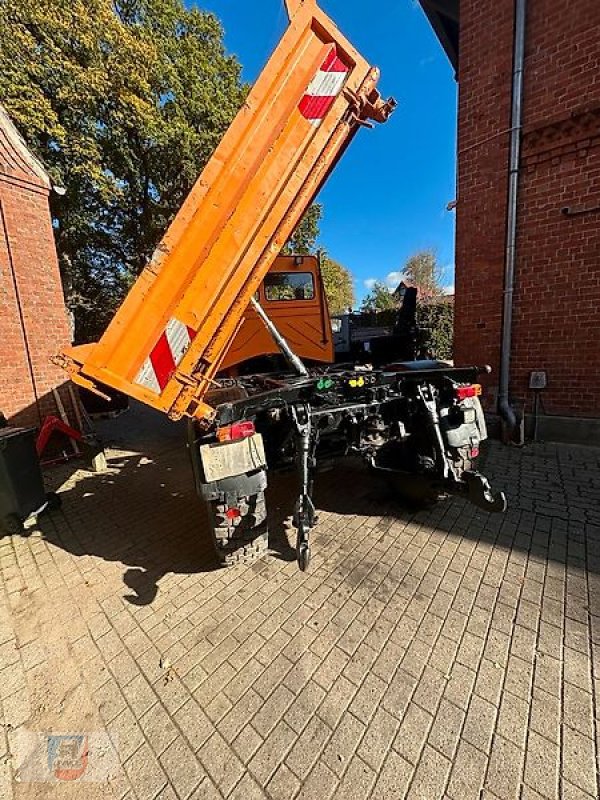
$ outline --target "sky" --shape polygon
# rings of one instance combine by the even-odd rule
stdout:
[[[387,123],[359,131],[317,198],[324,205],[320,242],[332,258],[345,265],[353,274],[358,306],[374,280],[385,280],[390,286],[398,284],[405,260],[417,250],[434,248],[443,271],[442,283],[451,291],[454,281],[454,214],[445,208],[455,197],[456,89],[452,68],[417,1],[413,0],[320,0],[320,5],[369,62],[381,68],[380,91],[386,97],[393,95],[400,105]],[[288,25],[283,0],[187,0],[216,14],[224,25],[226,49],[237,56],[243,66],[243,79],[253,83]]]

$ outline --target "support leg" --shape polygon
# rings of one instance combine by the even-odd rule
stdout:
[[[309,537],[310,530],[316,522],[315,508],[311,497],[313,484],[314,452],[316,445],[316,438],[313,434],[309,408],[305,406],[292,406],[292,416],[296,428],[297,448],[297,460],[300,476],[301,488],[294,514],[294,524],[297,530],[297,558],[299,567],[303,572],[308,568],[311,556]]]

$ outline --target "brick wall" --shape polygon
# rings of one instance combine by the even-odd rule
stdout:
[[[49,358],[70,342],[69,324],[63,296],[48,204],[49,182],[41,166],[31,155],[4,113],[0,111],[0,410],[15,424],[38,425],[42,416],[57,412],[52,389],[65,383],[64,372],[50,363]],[[62,393],[64,404],[68,405],[68,396],[63,388]]]
[[[585,210],[600,206],[600,4],[597,0],[529,0],[527,21],[522,156],[518,214],[517,262],[511,378],[511,394],[532,404],[528,384],[530,370],[546,369],[549,386],[543,397],[547,413],[600,417],[600,349],[597,338],[600,327],[600,211],[565,216],[561,209]],[[492,363],[489,396],[493,398],[498,379],[506,225],[508,151],[510,114],[514,0],[462,0],[460,7],[459,124],[456,284],[456,360]]]

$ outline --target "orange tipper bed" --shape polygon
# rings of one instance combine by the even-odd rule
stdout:
[[[395,106],[394,100],[383,101],[376,89],[380,70],[369,65],[313,0],[285,0],[291,23],[247,98],[147,265],[98,343],[70,348],[56,358],[76,383],[91,389],[102,382],[178,419],[185,415],[209,422],[215,412],[203,400],[240,325],[249,302],[291,233],[357,130],[372,120],[384,123]]]

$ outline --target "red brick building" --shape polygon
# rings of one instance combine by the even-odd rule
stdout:
[[[548,385],[541,395],[546,416],[541,421],[550,438],[553,430],[568,429],[575,438],[600,435],[600,1],[588,0],[420,0],[423,7],[456,71],[459,89],[456,257],[456,315],[455,354],[457,361],[491,363],[494,371],[489,381],[492,397],[497,394],[500,371],[504,297],[508,223],[511,132],[515,119],[511,114],[515,73],[516,8],[524,8],[524,49],[520,129],[515,132],[520,144],[516,175],[516,225],[514,286],[509,375],[509,397],[532,409],[531,371],[545,370]]]
[[[38,425],[45,414],[57,412],[52,389],[65,383],[63,371],[50,363],[49,358],[70,342],[70,327],[62,290],[48,202],[51,187],[49,177],[29,150],[0,105],[0,410],[13,424]],[[68,394],[63,390],[63,403],[68,407]]]

